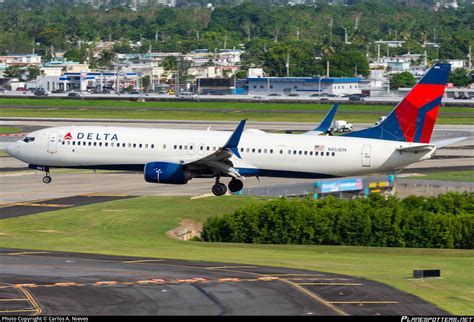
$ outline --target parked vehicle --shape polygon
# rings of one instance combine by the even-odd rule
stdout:
[[[288,96],[293,96],[291,97],[299,96],[299,94],[295,93],[289,93]]]
[[[351,132],[353,128],[353,125],[344,120],[338,120],[334,121],[331,128],[331,132],[341,133],[344,132]]]
[[[81,97],[81,95],[79,93],[75,92],[70,92],[68,95],[68,97]]]
[[[28,89],[24,87],[19,87],[15,90],[17,91],[22,92],[28,92]]]
[[[271,93],[267,96],[281,96],[281,94],[277,93]]]
[[[387,118],[386,116],[383,116],[379,117],[379,119],[375,124],[374,126],[376,126],[380,124],[382,122]]]
[[[469,100],[470,98],[469,96],[465,95],[460,95],[455,97],[454,98],[454,99]]]
[[[363,96],[357,95],[352,95],[350,96],[349,97],[349,101],[364,101],[364,100]]]
[[[43,88],[38,88],[34,91],[34,95],[37,96],[48,96],[48,95],[47,91]]]

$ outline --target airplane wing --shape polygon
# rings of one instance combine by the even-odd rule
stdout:
[[[187,161],[182,164],[190,168],[208,168],[213,170],[216,172],[235,178],[243,178],[235,168],[234,169],[233,163],[230,159],[235,156],[240,159],[240,155],[238,151],[238,145],[247,120],[245,119],[241,121],[224,146],[219,148],[213,153],[202,158]]]
[[[310,131],[303,133],[305,135],[319,135],[323,133],[327,133],[327,132],[331,126],[332,123],[335,115],[339,106],[339,103],[336,103],[327,114],[323,120],[318,127]]]

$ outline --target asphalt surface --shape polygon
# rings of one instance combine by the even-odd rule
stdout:
[[[10,204],[5,207],[0,207],[1,210],[0,215],[0,219],[3,219],[28,215],[74,207],[122,199],[132,198],[134,196],[102,195],[81,195],[77,196],[56,199],[40,200]]]
[[[39,251],[16,249],[0,249],[0,315],[213,315],[433,315],[447,315],[444,311],[416,297],[382,284],[355,277],[313,271],[223,263],[198,262],[178,260]]]

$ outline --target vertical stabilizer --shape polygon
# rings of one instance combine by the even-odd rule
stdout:
[[[450,64],[437,63],[431,68],[387,117],[384,121],[374,127],[346,134],[345,136],[369,138],[387,140],[422,143],[429,143],[444,93],[451,66]]]

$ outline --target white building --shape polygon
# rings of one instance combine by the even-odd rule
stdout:
[[[332,77],[328,78],[306,77],[262,77],[258,78],[248,78],[248,91],[250,95],[267,95],[273,93],[284,94],[282,95],[296,94],[300,96],[309,96],[313,94],[321,93],[321,95],[334,95],[341,96],[361,93],[359,86],[361,79],[359,78],[336,78]]]

